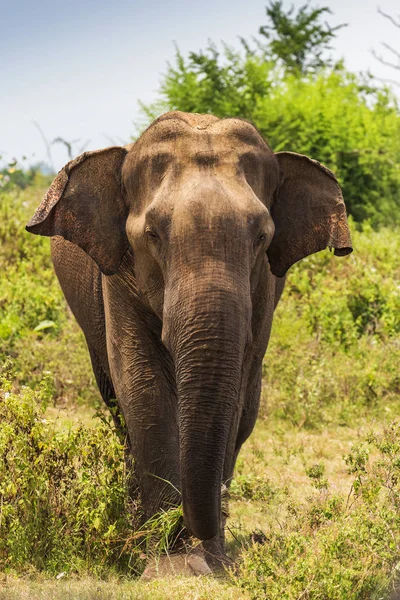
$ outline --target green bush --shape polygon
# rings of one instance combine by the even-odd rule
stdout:
[[[252,119],[271,144],[274,150],[289,150],[308,155],[327,165],[337,176],[342,187],[348,212],[359,222],[368,218],[375,223],[383,222],[392,223],[394,214],[398,211],[400,188],[400,117],[396,104],[387,91],[363,88],[358,77],[343,70],[323,72],[316,78],[309,77],[305,78],[287,77],[267,96],[260,99]]]
[[[53,269],[49,249],[49,238],[28,234],[24,227],[43,197],[49,182],[38,173],[34,185],[22,191],[16,186],[6,189],[0,188],[0,368],[9,355],[13,360],[15,382],[35,388],[42,379],[44,372],[52,372],[54,394],[52,403],[82,400],[95,404],[99,402],[99,395],[96,389],[83,336],[68,309]]]
[[[61,292],[53,273],[49,251],[49,240],[38,236],[29,236],[24,229],[32,203],[27,206],[30,191],[35,190],[34,195],[38,203],[46,188],[39,181],[36,188],[31,188],[22,195],[16,186],[8,191],[0,191],[1,204],[0,237],[0,257],[2,269],[0,295],[0,340],[6,340],[9,347],[15,340],[28,334],[45,321],[53,322],[47,329],[58,329],[65,317],[65,311]],[[6,268],[7,276],[3,273]]]
[[[17,163],[19,162],[15,160],[6,166],[0,169],[0,188],[6,191],[16,188],[24,189],[34,184],[38,177],[42,177],[38,167],[31,167],[28,169],[21,168],[23,167]],[[26,160],[25,156],[22,160]],[[2,157],[0,155],[0,162]]]
[[[130,513],[126,498],[123,449],[107,425],[99,424],[92,428],[81,425],[67,430],[57,430],[56,423],[45,417],[45,408],[52,399],[53,392],[44,379],[36,392],[23,387],[18,394],[14,392],[9,378],[2,376],[0,392],[0,492],[1,503],[0,516],[0,572],[10,568],[19,572],[31,568],[53,574],[63,571],[82,572],[92,570],[99,574],[118,569],[128,571],[137,567],[126,544],[131,532]]]

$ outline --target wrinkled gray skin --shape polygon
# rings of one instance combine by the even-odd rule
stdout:
[[[107,404],[115,396],[126,422],[129,449],[135,461],[135,472],[146,517],[182,501],[186,526],[192,534],[204,542],[208,565],[215,566],[212,556],[224,557],[221,485],[230,483],[239,449],[254,427],[259,405],[262,361],[270,334],[273,312],[283,288],[285,271],[295,262],[330,245],[339,256],[350,253],[351,246],[342,196],[334,175],[316,161],[291,153],[273,153],[254,127],[246,121],[174,112],[168,113],[152,124],[135,144],[86,153],[62,169],[26,229],[52,238],[52,252],[55,269],[68,302],[85,335],[100,391]],[[206,563],[197,572],[207,571]]]

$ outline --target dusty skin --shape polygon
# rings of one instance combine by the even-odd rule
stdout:
[[[281,294],[287,269],[301,258],[330,246],[340,256],[352,251],[341,190],[332,172],[310,158],[288,152],[273,153],[254,127],[244,120],[173,112],[158,118],[134,144],[85,153],[62,168],[26,229],[33,233],[51,236],[54,267],[67,300],[86,337],[94,372],[104,402],[112,408],[117,397],[117,411],[113,410],[116,426],[127,439],[127,456],[135,459],[135,478],[129,493],[140,493],[145,518],[182,502],[187,531],[202,541],[202,556],[175,556],[172,562],[163,557],[158,568],[165,572],[202,572],[230,563],[225,553],[224,530],[225,518],[221,510],[221,486],[229,487],[238,453],[254,427],[259,405],[262,360],[268,343],[274,309]],[[150,563],[145,572],[150,578],[157,573],[156,565]]]

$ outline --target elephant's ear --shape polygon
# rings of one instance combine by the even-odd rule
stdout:
[[[280,152],[275,155],[279,163],[281,174],[281,182],[272,207],[271,212],[275,227],[275,234],[267,252],[272,273],[279,277],[284,276],[289,267],[304,257],[328,247],[333,248],[336,255],[344,256],[352,252],[350,235],[347,222],[345,205],[340,187],[333,173],[323,165],[305,156],[289,152]]]
[[[103,273],[107,275],[115,273],[128,247],[128,242],[125,230],[127,211],[123,198],[121,182],[121,169],[127,150],[122,147],[112,147],[97,151],[86,152],[70,162],[58,173],[41,204],[26,227],[29,232],[46,236],[54,236],[59,235],[82,248],[98,265]]]

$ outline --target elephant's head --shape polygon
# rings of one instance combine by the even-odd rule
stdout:
[[[145,304],[162,320],[162,341],[169,351],[175,364],[180,434],[181,484],[186,523],[197,538],[208,539],[217,534],[219,526],[221,478],[229,430],[238,399],[245,350],[252,338],[252,315],[253,297],[261,276],[269,267],[274,275],[282,277],[291,265],[302,258],[330,246],[340,256],[352,251],[341,190],[333,174],[319,163],[301,155],[285,152],[274,154],[254,127],[246,121],[172,112],[161,117],[148,128],[135,144],[86,153],[66,165],[55,179],[45,199],[27,227],[28,231],[49,236],[60,235],[84,249],[107,276],[117,272],[123,257],[129,248],[133,251],[135,276]]]

